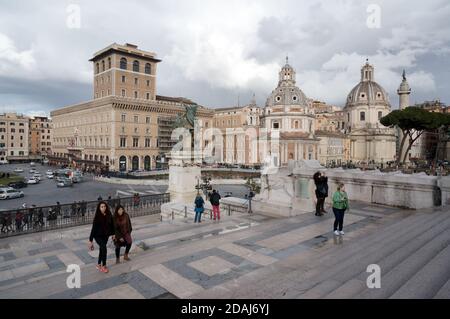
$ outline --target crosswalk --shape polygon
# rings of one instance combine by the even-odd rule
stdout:
[[[163,193],[163,192],[155,190],[141,191],[135,191],[129,190],[131,191],[116,190],[116,197],[117,195],[122,196],[132,196],[137,193],[142,196],[154,194],[159,194]]]

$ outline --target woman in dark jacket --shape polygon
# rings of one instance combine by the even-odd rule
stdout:
[[[108,206],[106,202],[100,201],[97,206],[89,239],[89,247],[92,251],[94,249],[93,238],[99,246],[99,254],[97,268],[100,272],[108,273],[109,271],[106,266],[107,252],[107,244],[109,236],[113,235],[113,241],[114,239],[114,227],[112,215]]]
[[[324,209],[325,198],[328,196],[328,182],[327,184],[328,179],[325,175],[325,173],[317,172],[313,175],[313,177],[316,187],[315,193],[317,200],[316,207],[316,211],[315,215],[317,216],[321,216],[324,214],[322,213],[327,213]]]
[[[130,259],[128,256],[132,243],[131,235],[132,229],[131,221],[129,216],[121,205],[118,205],[115,210],[114,218],[113,218],[115,233],[115,243],[116,249],[115,248],[116,257],[116,264],[120,263],[120,248],[125,246],[125,250],[124,259],[125,261],[129,261]]]

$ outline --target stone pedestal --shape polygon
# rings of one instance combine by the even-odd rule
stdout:
[[[252,203],[254,212],[272,216],[283,217],[295,216],[301,214],[314,212],[315,206],[314,190],[315,190],[314,182],[311,177],[316,171],[324,169],[317,160],[303,160],[301,161],[289,161],[288,167],[278,168],[277,172],[270,174],[263,174],[261,178],[261,193],[255,197]],[[301,170],[311,176],[299,176],[295,174],[297,170]]]
[[[161,206],[161,216],[163,220],[175,218],[185,218],[185,215],[193,218],[194,214],[194,203],[197,192],[195,188],[199,179],[201,178],[201,168],[199,164],[192,163],[191,160],[190,154],[178,154],[173,155],[169,163],[169,184],[168,191],[170,194],[170,202],[166,203]]]

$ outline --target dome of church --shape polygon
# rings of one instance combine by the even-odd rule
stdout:
[[[347,97],[346,103],[346,107],[361,105],[383,105],[390,106],[389,98],[387,93],[381,85],[374,81],[374,67],[367,62],[362,68],[361,71],[361,80],[350,92]]]
[[[308,107],[308,100],[306,96],[300,88],[295,85],[296,79],[296,74],[294,69],[290,66],[288,62],[288,58],[286,58],[286,64],[282,68],[279,73],[279,80],[278,85],[272,92],[269,96],[266,101],[266,107],[270,107],[279,105],[282,106],[297,106]]]

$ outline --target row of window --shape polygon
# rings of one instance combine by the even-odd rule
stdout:
[[[145,122],[146,124],[150,124],[151,122],[151,118],[150,116],[146,116],[145,118]],[[138,115],[134,115],[133,117],[134,123],[139,123],[139,117]],[[121,122],[126,122],[126,114],[124,113],[122,114],[121,115]]]
[[[125,131],[125,127],[122,127],[121,129],[121,133],[123,134],[127,133]],[[146,134],[151,134],[150,129],[151,128],[146,128]],[[134,133],[137,134],[138,134],[138,129],[136,126],[134,129]]]
[[[127,146],[127,138],[125,137],[121,137],[119,146],[122,148],[128,147]],[[133,137],[132,140],[132,147],[135,148],[139,147],[139,138]],[[152,147],[151,138],[145,138],[144,143],[144,147],[148,148]]]
[[[366,113],[365,111],[361,111],[360,114],[360,121],[366,121]],[[378,111],[378,120],[380,120],[381,119],[383,115],[382,116],[382,111]],[[350,120],[350,114],[347,114],[348,120],[349,122]]]
[[[0,138],[0,139],[4,140],[2,139],[5,139],[5,135],[1,135]],[[9,136],[12,137],[9,139],[14,140],[14,135]],[[20,136],[20,140],[24,140],[23,136]]]
[[[148,100],[150,99],[151,95],[151,93],[150,92],[146,92],[144,97],[142,97]],[[122,97],[127,97],[127,93],[125,89],[122,89],[121,92]],[[139,94],[138,91],[134,91],[134,98],[139,98]]]
[[[15,126],[16,123],[14,122],[10,122],[10,126]],[[0,122],[0,125],[6,125],[6,122]],[[25,126],[23,122],[22,122],[18,124],[20,125],[18,126]]]
[[[24,151],[19,151],[18,154],[20,156],[24,156],[24,154],[25,156]],[[10,151],[10,155],[13,156],[15,155],[14,151]]]
[[[102,72],[106,71],[107,69],[111,69],[112,65],[111,63],[111,59],[110,56],[107,60],[107,68],[105,60],[96,63],[96,74],[100,73],[100,68]],[[126,58],[122,57],[120,60],[120,69],[128,70],[126,69],[128,69],[127,64],[128,66],[128,62]],[[135,72],[140,72],[140,63],[138,60],[134,60],[132,64],[132,70]],[[150,63],[146,63],[144,67],[144,73],[147,74],[151,74],[151,65]]]

